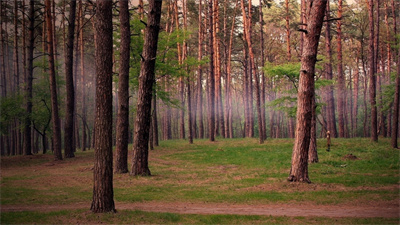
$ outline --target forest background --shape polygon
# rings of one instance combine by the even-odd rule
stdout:
[[[253,5],[245,1],[236,2],[214,1],[214,6],[209,10],[208,2],[184,0],[180,1],[165,1],[162,8],[161,29],[158,43],[150,138],[150,149],[158,145],[158,140],[179,139],[210,138],[211,134],[221,138],[258,137],[261,143],[267,138],[294,138],[297,93],[305,18],[305,2],[289,1],[261,1]],[[1,1],[1,155],[31,154],[56,148],[65,149],[65,157],[72,157],[76,148],[85,150],[94,146],[95,90],[95,41],[94,29],[95,2],[90,1],[51,1],[47,6],[40,1]],[[370,137],[376,141],[380,137],[392,137],[392,146],[397,147],[398,125],[398,75],[398,24],[396,20],[398,1],[382,0],[367,4],[363,1],[348,1],[330,1],[325,18],[318,53],[315,78],[316,89],[314,127],[312,138],[325,137],[328,130],[333,138]],[[139,76],[147,14],[147,4],[141,1],[137,3],[129,2],[130,44],[129,77],[129,134],[125,141],[132,142]],[[118,96],[120,67],[121,37],[118,3],[113,2],[113,120],[116,124],[120,100]],[[210,100],[215,98],[215,122],[210,123]],[[73,50],[73,70],[68,72],[66,65],[71,56],[67,49]],[[70,2],[76,2],[76,16],[72,19]],[[117,143],[117,126],[113,126],[113,145]],[[54,53],[53,71],[49,57],[50,47]],[[68,42],[72,23],[74,19],[72,44]],[[52,44],[49,45],[49,25],[52,29]],[[51,122],[54,115],[60,119],[59,124]],[[55,158],[62,159],[61,153],[57,153]],[[67,96],[74,92],[73,100]],[[210,91],[211,83],[216,91]],[[71,145],[71,150],[64,147]]]

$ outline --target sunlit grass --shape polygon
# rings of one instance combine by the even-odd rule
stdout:
[[[154,151],[150,151],[149,164],[153,177],[134,177],[127,174],[114,174],[114,197],[117,202],[145,202],[149,201],[170,202],[236,203],[243,204],[308,203],[325,205],[350,204],[364,204],[377,201],[392,201],[399,198],[399,151],[391,148],[388,139],[382,139],[377,143],[372,143],[367,139],[333,139],[330,153],[325,150],[326,139],[318,139],[319,163],[309,164],[309,174],[312,184],[294,184],[286,181],[290,169],[293,140],[287,139],[269,139],[263,145],[258,144],[258,139],[230,139],[229,140],[219,139],[215,142],[204,140],[196,140],[192,145],[183,140],[162,141]],[[51,154],[44,155],[6,157],[1,157],[1,205],[54,205],[90,202],[92,196],[93,158],[93,149],[85,152],[76,152],[76,158],[66,159],[61,162],[54,162]],[[112,223],[129,223],[129,218],[150,223],[223,223],[276,223],[289,224],[293,222],[294,218],[230,216],[199,216],[122,211],[118,218],[112,215],[103,219]],[[37,219],[34,213],[21,213],[2,213],[2,224],[10,222],[12,216],[19,217],[12,223],[23,223],[24,215],[31,215],[36,223],[50,223],[59,214],[51,212],[45,213],[43,219]],[[308,218],[296,218],[295,223],[324,223],[324,219],[312,221]],[[342,223],[374,223],[374,220],[343,219]],[[83,218],[90,223],[96,222],[96,218],[84,213]],[[65,216],[81,216],[82,212],[76,211]],[[349,160],[344,157],[349,154],[356,156],[357,160]],[[380,222],[391,223],[391,220],[383,220]],[[148,216],[152,219],[147,220],[142,218]],[[132,154],[130,146],[129,161]]]

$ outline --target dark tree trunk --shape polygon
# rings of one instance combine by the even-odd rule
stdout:
[[[317,58],[317,54],[318,46],[327,0],[315,0],[308,6],[312,8],[306,9],[309,12],[307,25],[301,62],[300,78],[298,92],[297,115],[297,123],[294,146],[293,150],[291,168],[288,180],[296,182],[310,182],[308,174],[308,152],[310,143],[310,139],[312,115],[313,97],[315,94],[314,80],[315,72],[315,65]]]
[[[331,86],[327,86],[324,91],[325,91],[325,101],[328,105],[324,107],[326,116],[327,123],[327,127],[328,131],[330,131],[331,136],[336,137],[337,137],[337,133],[335,113],[335,108],[333,91],[333,87]],[[332,80],[333,76],[332,69],[332,58],[331,41],[330,26],[330,22],[328,21],[330,18],[330,7],[329,2],[327,2],[326,17],[327,23],[326,21],[325,36],[325,45],[326,53],[328,58],[327,62],[328,61],[325,65],[325,69],[324,78],[327,80]]]
[[[148,165],[148,150],[149,134],[151,111],[151,103],[153,87],[155,80],[155,65],[157,49],[157,45],[160,27],[161,9],[162,1],[158,0],[150,0],[149,3],[148,20],[145,35],[145,40],[143,48],[141,69],[139,79],[138,99],[137,106],[137,111],[134,129],[135,128],[133,148],[133,154],[131,175],[136,175],[147,176],[151,175]]]
[[[353,131],[352,136],[355,137],[357,136],[357,124],[358,104],[359,86],[359,58],[357,53],[356,64],[355,73],[353,79],[353,100],[352,115],[353,119],[352,128]]]
[[[66,107],[64,127],[64,140],[65,158],[69,158],[74,157],[75,147],[73,144],[74,121],[75,95],[73,76],[73,51],[75,26],[76,8],[76,0],[70,0],[70,10],[68,20],[69,21],[67,42],[66,49],[65,68],[66,96],[67,94],[66,103]]]
[[[345,132],[345,125],[346,127],[345,120],[345,87],[346,89],[345,83],[345,79],[343,71],[342,52],[342,35],[341,28],[342,20],[338,20],[337,23],[337,56],[338,62],[337,66],[338,74],[338,79],[337,77],[338,83],[337,89],[338,101],[337,103],[338,107],[338,115],[339,133],[339,137],[344,138],[342,137],[346,137]],[[338,17],[341,18],[342,16],[342,0],[339,0],[338,5]]]
[[[197,88],[197,98],[198,114],[199,122],[198,120],[199,128],[198,135],[200,139],[204,139],[204,134],[203,113],[203,97],[202,76],[202,67],[200,64],[198,67]],[[199,34],[198,49],[198,61],[202,60],[202,53],[203,55],[202,48],[202,44],[204,37],[202,26],[202,0],[199,0],[199,16],[198,21],[199,25],[199,29],[198,36]]]
[[[209,2],[209,38],[210,66],[209,70],[208,87],[208,107],[209,133],[209,140],[211,141],[215,141],[215,90],[214,57],[214,45],[213,28],[212,30],[213,24],[213,1],[211,0]]]
[[[112,1],[106,0],[97,0],[95,32],[96,36],[102,38],[96,38],[96,61],[96,107],[95,130],[95,152],[94,175],[93,198],[91,206],[91,211],[96,213],[115,212],[115,207],[113,195],[113,174],[112,129],[112,78],[112,64],[113,40],[112,33],[113,29],[112,24]]]
[[[129,72],[130,50],[130,39],[129,8],[128,1],[119,1],[119,5],[120,13],[119,13],[121,37],[120,52],[120,56],[118,98],[119,105],[118,106],[118,112],[116,128],[116,148],[115,171],[117,173],[128,173],[128,146],[129,124]]]
[[[261,108],[260,91],[259,78],[257,72],[256,67],[253,50],[251,36],[251,16],[252,18],[251,9],[251,3],[249,0],[248,15],[246,15],[246,13],[244,5],[244,0],[241,1],[241,6],[243,15],[244,25],[244,31],[247,43],[247,46],[249,50],[250,66],[255,84],[256,103],[256,107],[258,118],[259,143],[261,144],[265,141],[264,140],[262,133],[262,127]],[[251,78],[251,74],[250,77],[250,83],[252,83]]]
[[[51,97],[52,120],[53,130],[53,138],[54,150],[55,160],[62,160],[61,143],[61,131],[59,113],[58,105],[57,84],[56,78],[55,69],[53,42],[53,31],[51,9],[51,0],[45,0],[46,14],[46,20],[48,52],[49,69],[50,75],[49,74]]]
[[[153,91],[152,108],[152,120],[151,125],[152,123],[153,138],[153,142],[154,146],[159,146],[158,128],[157,113],[157,100],[156,91]]]
[[[371,109],[371,140],[375,142],[379,141],[378,140],[377,131],[377,116],[376,95],[376,81],[375,70],[376,72],[375,65],[376,67],[375,60],[374,37],[375,36],[374,29],[374,19],[373,15],[374,5],[374,0],[369,0],[368,4],[369,4],[368,15],[369,13],[369,33],[370,31],[369,38],[369,93]]]
[[[32,94],[33,71],[33,60],[34,42],[35,38],[34,33],[35,11],[35,1],[29,1],[29,12],[28,16],[29,20],[28,32],[29,40],[27,48],[28,48],[28,53],[27,73],[25,79],[25,100],[26,112],[28,116],[25,118],[24,129],[24,145],[23,147],[24,151],[24,155],[32,155],[32,149],[31,151],[32,146],[31,137],[31,127],[32,123],[30,115],[32,114],[32,98],[33,92]]]
[[[400,103],[399,104],[400,93],[400,50],[398,50],[397,61],[397,65],[396,70],[397,74],[396,79],[396,84],[393,108],[392,130],[391,137],[391,144],[393,148],[398,148],[398,135],[399,117]],[[393,23],[394,30],[394,34],[397,35],[396,20],[398,19],[394,15],[394,25]],[[394,0],[392,0],[392,14],[395,15],[395,10],[396,12],[395,4]],[[395,43],[399,43],[399,39],[398,41]]]
[[[265,101],[265,96],[266,80],[265,75],[263,69],[261,72],[261,99],[261,116],[262,122],[261,120],[262,130],[262,136],[263,140],[267,140],[266,129],[266,122]],[[264,45],[264,34],[263,30],[264,26],[263,13],[262,11],[263,5],[261,0],[259,2],[259,10],[260,36],[261,57],[261,66],[265,66]]]

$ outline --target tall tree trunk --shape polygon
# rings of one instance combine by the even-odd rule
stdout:
[[[232,82],[232,67],[231,65],[232,53],[234,34],[235,24],[236,12],[238,5],[238,3],[236,3],[234,15],[232,19],[232,23],[230,33],[229,40],[227,57],[226,62],[226,77],[225,94],[226,98],[225,111],[226,116],[225,119],[225,131],[226,137],[231,138],[233,138],[233,134],[232,109],[232,92],[231,88]]]
[[[75,145],[73,145],[74,125],[75,96],[74,84],[73,75],[73,62],[74,36],[75,28],[76,6],[76,0],[70,0],[70,10],[68,18],[69,23],[68,30],[66,49],[65,68],[66,96],[67,94],[66,102],[66,106],[64,128],[64,139],[65,157],[68,158],[74,157]]]
[[[81,86],[82,90],[81,95],[82,118],[82,142],[81,140],[82,145],[81,147],[82,151],[86,151],[86,143],[87,135],[85,127],[86,121],[86,110],[87,112],[86,105],[86,80],[85,67],[84,40],[83,36],[84,16],[83,14],[80,18],[80,23],[82,27],[82,32],[78,33],[80,34],[79,42],[80,40],[80,47],[81,75]],[[76,129],[79,131],[78,126]],[[78,135],[78,139],[79,141],[79,137]]]
[[[334,100],[333,87],[331,86],[327,86],[325,90],[325,102],[327,102],[327,106],[325,107],[327,123],[327,128],[330,133],[332,137],[337,137],[336,119],[335,114],[335,107]],[[326,21],[325,36],[325,47],[328,59],[327,61],[328,61],[325,65],[325,69],[324,78],[327,80],[332,80],[333,76],[332,67],[332,53],[331,46],[330,21],[329,23],[330,15],[330,6],[329,2],[327,2],[326,17],[327,23]]]
[[[204,138],[204,134],[203,113],[203,96],[202,77],[202,73],[203,73],[202,69],[202,65],[198,65],[197,89],[197,95],[198,100],[197,104],[199,116],[198,115],[199,121],[198,120],[199,128],[199,138],[202,139]],[[199,0],[199,19],[198,17],[199,29],[198,34],[199,38],[198,45],[198,61],[202,60],[202,57],[203,51],[202,47],[204,36],[202,20],[202,1],[204,0]]]
[[[213,30],[212,28],[214,23],[213,20],[213,1],[211,0],[209,2],[209,38],[210,66],[209,70],[208,87],[208,105],[209,135],[209,140],[211,141],[215,141],[215,80],[214,59],[214,43]]]
[[[267,137],[266,132],[266,121],[265,102],[266,80],[264,72],[264,70],[261,70],[261,98],[261,113],[262,137],[265,141]],[[261,62],[263,68],[265,66],[264,45],[264,26],[263,13],[262,11],[263,5],[261,0],[259,2],[259,13],[260,33],[260,37],[261,57]]]
[[[376,94],[376,69],[375,52],[375,48],[374,44],[375,44],[374,21],[373,11],[374,9],[374,0],[369,0],[368,4],[369,4],[368,14],[369,22],[369,32],[370,30],[369,39],[369,93],[371,109],[371,140],[375,142],[379,141],[378,140],[377,127],[377,117]]]
[[[252,18],[251,11],[251,1],[249,1],[248,11],[248,15],[246,17],[246,14],[244,4],[244,0],[241,0],[242,11],[243,15],[244,27],[244,31],[249,51],[250,64],[252,73],[253,73],[253,77],[255,84],[256,103],[256,107],[258,118],[259,143],[262,144],[264,141],[262,133],[262,127],[261,108],[260,91],[259,78],[257,72],[252,45],[251,36],[251,16]]]
[[[116,150],[115,173],[128,173],[128,146],[129,124],[129,72],[130,50],[130,30],[129,17],[130,19],[128,1],[119,1],[119,6],[120,14],[119,12],[120,26],[121,37],[120,50],[120,57],[118,91],[118,111],[116,133]]]
[[[151,110],[151,103],[153,86],[155,79],[155,64],[156,58],[158,37],[160,28],[161,9],[162,1],[156,0],[150,0],[149,3],[148,20],[145,35],[145,40],[143,48],[141,69],[139,79],[138,99],[137,106],[137,111],[134,128],[135,128],[133,148],[133,154],[131,175],[136,175],[147,176],[151,175],[148,165],[148,146]]]
[[[52,112],[53,137],[54,150],[55,160],[62,160],[61,143],[61,131],[58,105],[57,84],[56,76],[55,72],[55,68],[53,44],[53,30],[51,10],[51,0],[45,0],[46,14],[46,19],[48,50],[49,71],[50,73],[50,84]]]
[[[215,59],[214,61],[215,65],[214,70],[215,68],[215,88],[216,94],[215,92],[216,99],[215,97],[216,103],[216,133],[221,135],[225,139],[225,134],[224,111],[222,95],[222,89],[221,80],[222,76],[221,69],[221,53],[219,33],[220,33],[219,20],[219,0],[214,0],[214,11],[213,9],[214,15],[214,31],[213,33],[214,37]]]
[[[14,0],[14,74],[16,90],[16,94],[19,95],[20,93],[20,80],[19,59],[19,55],[18,34],[18,1]],[[20,127],[20,122],[19,120],[15,120],[15,130],[14,128],[15,136],[15,150],[19,155],[21,151],[21,144],[20,146],[21,140],[21,133],[18,128]]]
[[[29,35],[28,50],[28,56],[27,75],[25,78],[25,100],[26,112],[28,116],[25,117],[24,130],[24,145],[23,147],[24,151],[24,155],[32,155],[32,150],[31,133],[32,123],[30,115],[32,114],[32,98],[33,92],[32,94],[33,71],[33,60],[34,60],[33,56],[35,36],[34,34],[35,12],[35,1],[31,0],[33,1],[29,1],[29,12],[28,16],[29,20],[28,35]]]
[[[357,136],[357,125],[358,119],[357,121],[358,108],[358,104],[359,86],[359,58],[357,53],[356,60],[356,66],[354,75],[353,80],[353,103],[352,114],[353,119],[352,128],[353,132],[352,136],[355,137]]]
[[[159,146],[158,128],[157,115],[157,100],[156,91],[153,91],[152,108],[152,122],[151,122],[153,134],[153,142],[154,146]]]
[[[391,137],[391,144],[393,148],[398,148],[398,133],[399,117],[400,103],[399,104],[400,93],[400,50],[398,50],[397,54],[397,65],[396,70],[397,74],[396,79],[396,84],[393,108],[392,130]],[[393,28],[395,36],[397,35],[397,31],[396,24],[397,24],[396,20],[397,20],[395,12],[396,11],[395,4],[394,0],[391,1],[392,5],[392,14],[394,17],[394,21]],[[395,43],[399,43],[400,41],[399,40]]]
[[[94,175],[93,198],[91,206],[91,211],[95,213],[115,212],[114,196],[113,189],[113,174],[112,131],[112,70],[112,64],[113,40],[112,33],[113,29],[112,24],[112,1],[106,0],[97,0],[96,5],[96,14],[95,35],[102,38],[97,38],[95,46],[96,61],[96,107],[95,130],[95,152]]]
[[[291,55],[290,38],[290,27],[289,10],[289,0],[285,0],[285,10],[286,16],[285,14],[286,30],[286,36],[287,54],[287,60],[290,61],[291,61]]]
[[[337,89],[338,101],[337,103],[338,107],[338,115],[339,133],[339,137],[343,138],[344,137],[345,137],[345,116],[345,87],[346,89],[345,83],[345,79],[343,71],[342,48],[342,36],[341,27],[342,21],[341,19],[337,21],[337,54],[338,62],[337,66],[338,74],[338,79],[337,77],[338,83]],[[342,16],[342,0],[339,0],[338,5],[338,17],[341,18]]]
[[[317,54],[318,46],[327,0],[316,0],[307,4],[309,4],[308,12],[309,12],[307,25],[301,62],[300,76],[298,93],[297,116],[297,123],[294,148],[293,149],[291,169],[288,179],[289,181],[300,182],[310,182],[308,174],[308,152],[310,143],[310,139],[312,115],[312,107],[313,105],[312,100],[315,93],[314,81],[315,71],[315,65],[317,58]]]

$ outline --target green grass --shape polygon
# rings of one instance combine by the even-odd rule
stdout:
[[[309,164],[309,174],[312,184],[294,184],[286,181],[290,169],[293,140],[287,139],[269,139],[263,145],[258,144],[258,139],[218,139],[215,143],[204,140],[197,140],[191,145],[184,140],[162,141],[155,151],[150,151],[149,164],[153,177],[133,177],[128,174],[114,174],[114,196],[116,201],[125,203],[154,201],[167,202],[231,203],[244,204],[305,203],[326,205],[351,204],[356,205],[400,199],[398,186],[400,182],[399,174],[400,168],[399,151],[391,148],[389,139],[380,139],[378,143],[371,143],[369,139],[333,139],[330,153],[325,150],[326,140],[318,140],[319,163]],[[1,157],[1,205],[54,205],[90,202],[92,196],[93,158],[93,150],[85,152],[76,152],[76,158],[66,159],[61,162],[54,162],[51,154],[44,155],[5,157]],[[376,223],[375,219],[343,219],[336,222],[332,219],[327,222],[322,217],[313,222],[308,218],[301,218],[242,216],[225,216],[221,215],[207,216],[149,213],[134,211],[120,211],[120,213],[100,216],[105,221],[112,223],[130,223],[130,218],[141,223],[278,223],[286,224],[299,223]],[[14,223],[26,223],[22,220],[27,217],[36,223],[52,223],[55,217],[66,218],[83,216],[88,223],[96,222],[97,216],[80,211],[68,212],[45,212],[42,220],[33,212],[25,212],[1,213],[1,224]],[[358,160],[348,160],[344,158],[348,154],[354,154]],[[391,219],[380,223],[392,223]]]
[[[71,224],[75,223],[84,224],[398,224],[398,219],[394,218],[334,218],[312,217],[261,216],[253,215],[205,215],[185,214],[146,212],[135,210],[122,210],[117,213],[94,214],[84,210],[76,210],[68,211],[64,210],[55,212],[12,212],[2,213],[1,218],[1,224],[29,224],[33,223],[42,224]]]

